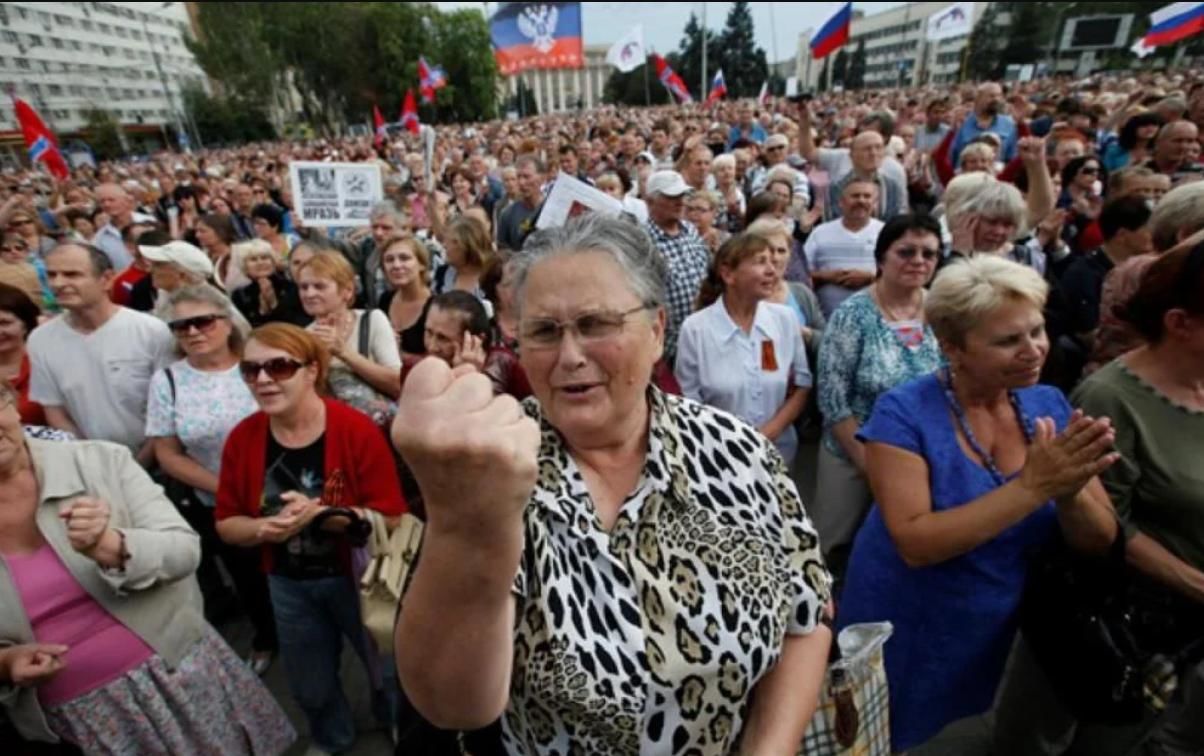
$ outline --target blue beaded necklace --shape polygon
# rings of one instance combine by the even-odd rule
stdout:
[[[977,454],[992,477],[1000,487],[1008,481],[998,466],[993,456],[983,449],[972,430],[965,413],[953,390],[951,372],[947,367],[939,375],[939,380],[944,391],[946,399],[954,415],[960,429],[972,450]],[[1035,435],[1035,430],[1032,423],[1023,410],[1016,391],[1008,389],[1009,400],[1016,414],[1027,443],[1031,443]]]

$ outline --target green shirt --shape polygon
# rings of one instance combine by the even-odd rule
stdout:
[[[1096,372],[1080,385],[1073,395],[1074,404],[1091,416],[1111,418],[1116,431],[1116,449],[1123,457],[1101,475],[1126,535],[1131,538],[1138,530],[1151,537],[1181,559],[1197,569],[1204,569],[1204,414],[1173,403],[1159,391],[1137,376],[1118,358]]]

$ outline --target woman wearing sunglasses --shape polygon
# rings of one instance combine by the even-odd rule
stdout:
[[[219,600],[224,587],[216,566],[219,557],[233,580],[238,599],[255,628],[249,664],[258,675],[266,672],[278,645],[265,582],[251,551],[225,545],[216,535],[213,513],[223,446],[231,430],[257,407],[237,368],[245,331],[237,326],[234,308],[228,299],[213,287],[185,287],[173,293],[168,301],[170,316],[168,324],[184,357],[153,376],[148,397],[146,435],[152,440],[158,465],[178,486],[177,507],[201,537],[202,560],[198,575],[210,604]]]
[[[355,741],[354,718],[340,679],[340,661],[344,635],[367,666],[371,662],[359,611],[358,593],[346,541],[337,536],[348,520],[334,517],[316,528],[310,525],[319,514],[332,507],[379,510],[392,524],[406,509],[388,441],[368,417],[326,395],[330,356],[316,336],[292,324],[271,323],[253,331],[244,347],[239,370],[259,409],[232,430],[222,452],[215,515],[218,535],[230,545],[259,548],[267,575],[282,661],[292,695],[308,719],[313,746],[332,754],[349,749]],[[376,691],[374,711],[381,723],[390,723],[383,691]]]
[[[1062,237],[1075,253],[1083,254],[1096,248],[1104,241],[1096,223],[1102,208],[1104,188],[1108,176],[1099,158],[1089,155],[1071,160],[1061,172],[1062,191],[1057,202],[1057,208],[1068,211],[1063,226]]]
[[[27,248],[40,259],[48,252],[56,246],[55,240],[46,235],[43,224],[35,212],[27,207],[19,207],[8,217],[7,230],[17,234],[25,241]]]
[[[817,493],[811,512],[826,556],[835,571],[842,572],[850,544],[872,501],[866,477],[864,445],[855,437],[880,395],[902,382],[934,371],[942,362],[935,336],[924,317],[925,286],[933,276],[940,252],[940,225],[929,216],[908,214],[892,218],[881,230],[874,250],[878,276],[872,285],[848,298],[832,313],[820,343],[817,375],[819,407],[824,419],[824,433],[819,455]]]

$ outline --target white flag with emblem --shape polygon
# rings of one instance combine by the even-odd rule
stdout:
[[[926,38],[931,41],[946,39],[970,34],[973,28],[973,14],[975,2],[957,2],[927,18],[927,29]]]
[[[624,73],[628,73],[646,62],[647,55],[644,47],[642,25],[637,25],[609,49],[606,59],[607,63],[614,66]]]

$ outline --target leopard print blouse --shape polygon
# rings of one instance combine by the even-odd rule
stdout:
[[[652,389],[649,452],[641,482],[625,503],[611,532],[602,530],[579,470],[533,400],[524,406],[543,426],[539,481],[525,514],[525,552],[513,589],[518,598],[511,697],[503,722],[504,745],[509,753],[551,755],[726,754],[737,746],[751,690],[779,658],[785,634],[807,634],[817,626],[830,594],[831,579],[823,563],[817,538],[783,462],[771,442],[727,413]]]

